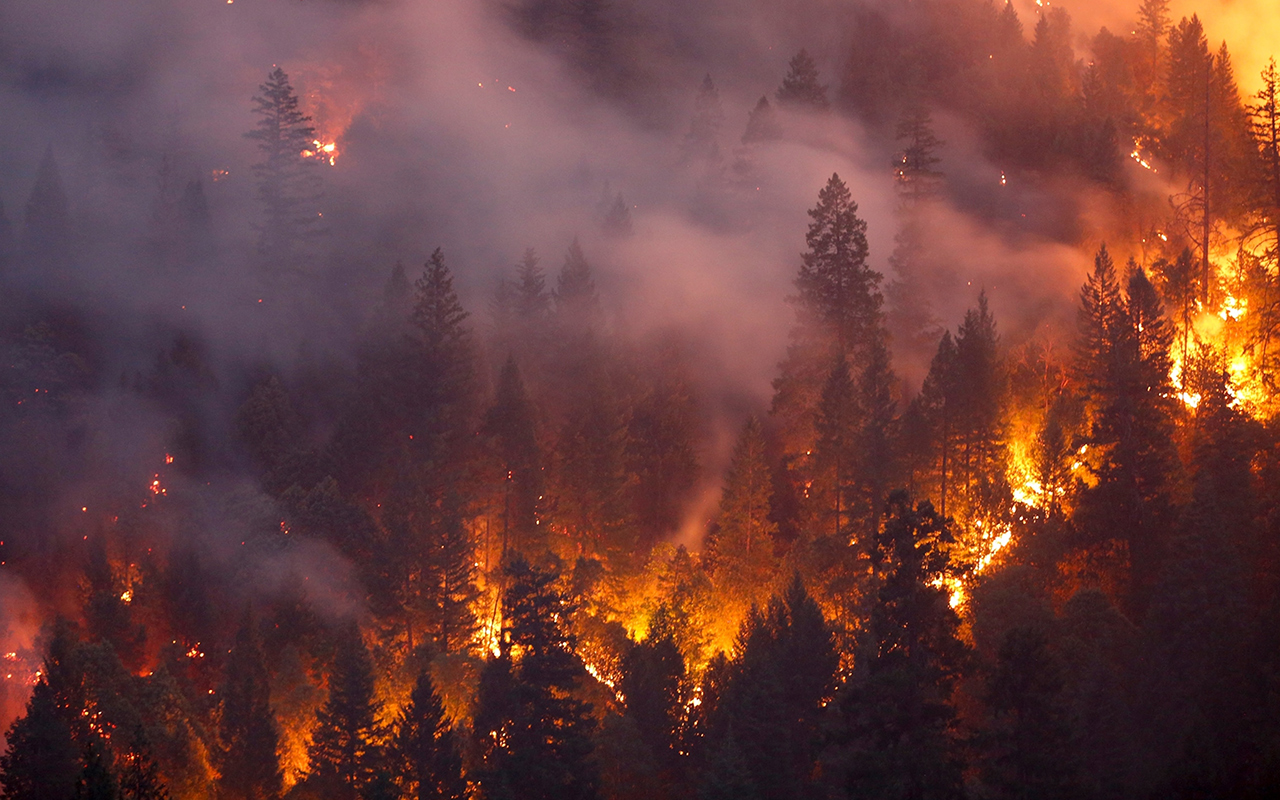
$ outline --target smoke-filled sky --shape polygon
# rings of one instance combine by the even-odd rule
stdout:
[[[324,167],[327,234],[320,248],[314,292],[346,296],[324,331],[302,332],[342,351],[395,260],[417,266],[435,246],[443,246],[467,306],[482,325],[496,279],[533,246],[553,276],[572,237],[580,236],[614,324],[639,338],[677,329],[695,344],[691,355],[712,405],[764,409],[792,316],[785,303],[804,243],[805,212],[832,171],[844,176],[869,223],[873,266],[885,272],[896,226],[888,150],[842,116],[794,121],[787,141],[748,153],[753,168],[730,189],[708,198],[699,173],[681,160],[680,146],[703,75],[713,76],[726,111],[721,140],[727,162],[735,162],[748,109],[777,87],[791,55],[803,45],[816,54],[824,81],[836,89],[850,4],[827,0],[801,2],[634,0],[613,7],[637,32],[626,55],[642,86],[626,103],[601,98],[556,54],[516,36],[504,3],[389,0],[120,0],[9,0],[0,7],[0,197],[11,220],[18,221],[42,154],[50,145],[61,165],[81,234],[96,241],[92,263],[83,266],[100,291],[200,330],[225,357],[265,350],[278,361],[293,358],[297,340],[264,340],[249,319],[255,281],[248,268],[254,214],[250,98],[275,63],[288,71],[322,137],[339,145],[335,167]],[[1065,187],[1012,187],[998,198],[1000,167],[982,161],[975,137],[954,119],[938,118],[944,169],[963,191],[932,223],[940,270],[933,281],[938,320],[950,327],[985,288],[1009,343],[1072,321],[1075,293],[1094,241],[1059,242],[1039,234],[1036,218],[1053,216],[1046,196]],[[201,292],[171,296],[163,286],[147,286],[132,268],[137,238],[146,226],[163,157],[181,178],[202,178],[224,248],[223,267]],[[1214,41],[1229,39],[1245,90],[1267,56],[1261,0],[1176,0],[1175,16],[1198,8]],[[1068,3],[1082,47],[1101,25],[1124,31],[1137,4]],[[601,236],[599,203],[607,188],[630,204],[636,233],[623,241]],[[1025,228],[988,226],[975,211],[995,204],[1024,213]],[[1035,0],[1017,0],[1028,35],[1034,24]],[[916,382],[924,365],[901,362],[898,371]],[[1081,208],[1104,202],[1084,195]]]
[[[483,326],[495,282],[532,246],[553,277],[572,238],[580,236],[614,326],[639,339],[681,333],[713,423],[703,460],[708,481],[690,520],[705,519],[734,432],[747,412],[765,410],[792,316],[785,302],[803,250],[806,212],[833,171],[846,179],[869,224],[872,266],[886,272],[896,226],[890,150],[843,116],[791,120],[787,140],[745,152],[738,145],[750,107],[777,88],[791,56],[802,46],[816,54],[823,80],[836,90],[850,4],[836,0],[704,0],[619,0],[614,7],[638,31],[622,61],[635,68],[629,102],[604,99],[555,52],[516,36],[502,2],[404,0],[5,0],[0,3],[0,202],[16,226],[46,147],[59,162],[87,257],[80,266],[105,308],[196,330],[223,363],[261,359],[286,370],[306,339],[348,358],[362,319],[397,259],[413,270],[441,245],[475,323]],[[931,277],[934,311],[950,327],[985,288],[1008,344],[1067,328],[1094,240],[1052,238],[1054,194],[1078,194],[1079,207],[1106,217],[1106,200],[1076,187],[1000,185],[1000,166],[983,161],[976,137],[954,118],[938,117],[944,169],[956,189],[930,224],[938,272]],[[254,213],[251,96],[276,63],[288,72],[321,136],[339,147],[334,167],[324,167],[326,227],[310,290],[334,300],[334,318],[300,324],[293,337],[265,337],[251,262]],[[222,249],[217,273],[179,289],[140,273],[137,261],[165,159],[180,181],[202,179]],[[1272,5],[1261,0],[1173,0],[1174,17],[1198,10],[1213,44],[1228,40],[1243,90],[1252,91],[1268,52]],[[726,116],[721,138],[727,164],[749,160],[730,188],[710,192],[680,153],[698,86],[708,73],[717,84]],[[113,416],[103,473],[135,471],[163,434],[145,409],[120,410],[106,396],[95,413]],[[1100,25],[1126,32],[1138,2],[1065,3],[1075,22],[1079,56]],[[0,582],[0,618],[12,628],[7,646],[28,647],[35,628],[29,588]],[[624,240],[602,236],[600,202],[607,188],[630,205],[635,233]],[[333,554],[302,552],[325,585],[341,586],[344,567]],[[133,369],[153,354],[120,348],[117,367]],[[1028,222],[1013,228],[987,223],[992,207]],[[910,384],[919,380],[924,364],[900,359],[897,368]],[[1036,0],[1016,0],[1028,35],[1034,23]],[[81,486],[69,486],[61,504],[72,512],[81,506]],[[254,580],[283,572],[267,564]]]

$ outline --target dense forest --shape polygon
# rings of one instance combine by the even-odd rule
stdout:
[[[592,202],[550,251],[513,251],[495,280],[465,274],[466,250],[430,246],[424,259],[339,178],[361,169],[394,180],[378,150],[406,146],[383,115],[353,113],[339,131],[321,93],[299,91],[284,62],[242,88],[244,216],[213,197],[228,175],[171,143],[130,161],[95,138],[95,162],[46,150],[17,210],[0,205],[0,613],[0,713],[7,728],[0,795],[13,800],[783,799],[800,798],[1254,798],[1280,791],[1280,357],[1280,75],[1272,63],[1242,91],[1226,43],[1215,47],[1198,17],[1173,18],[1167,0],[1142,0],[1125,31],[1078,32],[1065,9],[1037,1],[1034,17],[992,0],[851,1],[818,22],[841,29],[838,56],[797,48],[745,116],[731,119],[714,73],[674,87],[656,52],[698,50],[644,16],[645,3],[521,0],[491,8],[495,25],[560,66],[565,82],[648,130],[687,181],[685,216],[695,225],[730,231],[775,219],[753,205],[800,142],[856,140],[892,191],[890,216],[867,215],[858,178],[833,156],[794,230],[776,367],[764,395],[710,388],[696,328],[640,329],[612,259],[646,234],[646,207],[591,175]],[[1060,303],[996,317],[1021,301],[963,278],[945,241],[956,214],[1006,240],[1068,247],[1082,266]],[[127,225],[102,224],[124,162],[147,174],[129,185],[146,198]],[[1016,280],[1056,282],[1028,248]],[[458,206],[484,186],[424,187]]]

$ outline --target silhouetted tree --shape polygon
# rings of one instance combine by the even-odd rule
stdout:
[[[762,427],[758,419],[752,416],[744,424],[734,448],[721,497],[719,516],[707,544],[708,559],[711,564],[716,583],[726,591],[740,595],[748,605],[763,602],[775,562],[774,550],[777,525],[770,517],[773,486]]]
[[[803,47],[790,61],[788,72],[776,93],[776,97],[781,105],[811,111],[826,111],[829,106],[825,87],[818,82],[818,71],[815,62]]]
[[[722,157],[719,139],[724,119],[724,115],[718,92],[709,74],[704,77],[695,101],[693,116],[683,142],[683,150],[685,158],[712,164],[718,163]]]
[[[777,114],[766,96],[761,96],[755,107],[749,112],[746,127],[741,139],[743,144],[751,144],[780,139],[782,135],[781,126],[777,118]]]
[[[26,205],[20,251],[26,269],[43,272],[55,283],[67,279],[66,270],[71,267],[73,231],[68,201],[56,161],[51,147],[46,149],[37,172],[36,181]]]
[[[279,733],[270,704],[270,682],[252,614],[247,611],[242,619],[226,663],[225,677],[219,692],[219,748],[216,759],[219,770],[218,790],[220,797],[230,800],[275,800],[282,792],[282,772],[277,756]]]
[[[329,679],[329,694],[317,716],[308,752],[309,758],[308,786],[327,797],[349,800],[361,797],[383,768],[381,746],[382,733],[377,722],[379,705],[374,696],[372,664],[358,628],[351,622],[340,635]]]
[[[478,771],[478,780],[485,797],[497,800],[524,798],[531,800],[588,800],[597,797],[596,765],[590,759],[592,751],[590,705],[577,699],[572,692],[586,673],[574,652],[575,638],[567,626],[568,603],[555,584],[555,573],[534,568],[519,556],[507,566],[508,586],[503,601],[503,631],[499,656],[487,662],[482,671],[474,727],[483,764]]]
[[[303,154],[314,148],[315,130],[310,124],[311,119],[300,111],[298,98],[285,72],[278,65],[259,87],[259,93],[253,97],[254,113],[260,117],[254,130],[245,133],[245,137],[255,141],[262,160],[253,165],[259,199],[263,207],[263,217],[257,225],[259,253],[264,257],[268,269],[279,272],[298,271],[299,248],[315,231],[320,217],[316,207],[319,193],[318,161]]]
[[[869,622],[859,644],[853,675],[835,696],[840,723],[827,759],[833,780],[851,796],[927,800],[931,798],[960,798],[962,771],[951,695],[966,656],[966,648],[957,636],[959,621],[939,580],[949,574],[950,532],[926,500],[914,507],[905,492],[897,491],[889,499],[884,525],[876,536],[873,558],[881,583]]]
[[[456,736],[444,712],[444,708],[428,672],[424,670],[417,679],[408,704],[402,712],[396,726],[394,743],[404,775],[408,796],[420,800],[462,800],[468,796],[466,783],[462,774],[462,761]]]
[[[765,610],[754,609],[744,622],[735,647],[737,654],[711,713],[720,717],[707,733],[711,757],[731,739],[737,742],[759,797],[780,800],[814,793],[813,767],[820,742],[820,722],[824,707],[835,690],[838,661],[834,638],[822,614],[797,574],[782,595],[773,597]],[[732,767],[732,753],[719,752],[728,760],[721,766]]]
[[[6,735],[7,749],[0,759],[0,784],[4,797],[14,800],[70,800],[76,795],[78,779],[82,769],[80,750],[72,738],[72,732],[58,706],[54,691],[44,679],[36,683],[24,715],[13,723]]]

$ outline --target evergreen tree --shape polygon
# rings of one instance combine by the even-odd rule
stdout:
[[[0,759],[0,787],[6,800],[73,800],[82,768],[81,757],[54,691],[46,680],[38,681],[27,704],[26,714],[13,723],[6,735],[7,749]]]
[[[781,105],[798,109],[812,111],[826,111],[829,107],[825,86],[819,84],[816,63],[803,47],[790,61],[788,72],[776,93],[776,97]]]
[[[486,663],[482,671],[474,727],[483,764],[479,771],[479,783],[484,796],[493,800],[588,800],[597,797],[596,767],[592,760],[590,705],[579,700],[572,694],[586,673],[574,652],[576,640],[568,627],[568,600],[555,586],[556,573],[537,569],[518,557],[507,566],[508,587],[503,599],[503,631],[500,656]]]
[[[480,593],[475,584],[476,558],[475,543],[463,517],[463,510],[454,490],[450,490],[435,510],[432,529],[428,532],[427,549],[423,557],[418,600],[422,607],[425,630],[438,651],[445,653],[463,653],[471,648],[478,625],[473,608]]]
[[[719,517],[707,545],[707,558],[712,567],[716,583],[727,591],[741,594],[745,605],[763,602],[774,566],[774,538],[777,533],[777,524],[771,520],[772,478],[762,427],[754,415],[745,422],[735,445],[720,502]]]
[[[305,155],[314,148],[315,130],[310,124],[311,119],[300,111],[298,98],[285,72],[278,65],[259,87],[259,94],[254,96],[254,113],[260,116],[255,129],[243,134],[256,142],[262,160],[252,166],[264,214],[258,226],[258,248],[269,269],[281,272],[297,271],[300,246],[314,233],[319,217],[316,207],[319,193],[318,161]]]
[[[839,175],[833,175],[819,194],[818,205],[808,212],[813,221],[805,237],[809,250],[802,255],[802,264],[796,279],[797,294],[789,300],[795,306],[797,321],[791,332],[791,342],[774,385],[775,393],[772,412],[780,423],[785,457],[796,459],[813,448],[816,437],[814,421],[823,386],[830,373],[833,351],[846,354],[853,372],[861,371],[876,339],[883,337],[878,286],[881,276],[867,266],[866,222],[857,216],[857,206]]]
[[[634,644],[627,653],[623,663],[623,677],[617,688],[626,700],[626,714],[634,720],[641,740],[657,763],[664,783],[674,789],[683,777],[679,774],[686,672],[684,660],[671,634],[667,631]]]
[[[68,201],[57,164],[50,146],[41,160],[34,185],[26,205],[20,250],[27,269],[35,268],[43,270],[56,281],[66,279],[65,271],[71,266],[72,225]]]
[[[959,430],[957,400],[960,378],[957,347],[949,331],[944,331],[922,387],[919,399],[920,417],[927,434],[926,438],[937,444],[924,454],[930,463],[924,470],[926,475],[933,474],[937,479],[928,482],[931,495],[938,498],[940,515],[945,519],[956,506],[948,503],[955,490],[953,475],[956,469],[956,444]]]
[[[944,521],[926,500],[914,507],[906,493],[899,491],[890,496],[884,526],[877,534],[873,556],[881,583],[869,622],[860,642],[853,675],[835,697],[840,723],[826,761],[833,777],[849,796],[924,800],[962,797],[962,770],[955,733],[955,711],[950,698],[967,652],[957,633],[959,621],[938,578],[948,576],[951,537]]]
[[[760,798],[774,800],[806,796],[816,791],[812,775],[820,741],[820,720],[834,690],[838,658],[832,632],[797,574],[781,597],[774,596],[764,611],[754,609],[744,622],[735,647],[737,654],[712,712],[721,719],[713,721],[705,747],[714,755],[728,737],[736,740]]]
[[[724,120],[724,114],[718,92],[709,74],[704,77],[695,101],[694,114],[683,142],[683,151],[685,158],[691,161],[699,161],[711,165],[718,164],[722,157],[719,139]]]
[[[958,436],[957,475],[960,502],[953,515],[963,519],[967,547],[979,546],[976,540],[990,535],[996,522],[1002,519],[1009,504],[1009,490],[1005,481],[1007,456],[1005,449],[1003,423],[1006,382],[999,356],[996,326],[984,292],[979,297],[978,307],[967,312],[956,337],[955,423]]]
[[[379,338],[391,338],[400,336],[407,332],[412,312],[413,288],[402,262],[397,261],[383,286],[382,296],[375,310],[370,331]]]
[[[533,248],[527,248],[517,269],[516,292],[514,310],[518,319],[530,325],[541,323],[549,312],[551,307],[551,296],[546,292],[545,276],[539,265],[539,259]]]
[[[937,196],[943,175],[936,167],[942,159],[935,153],[942,144],[933,132],[930,113],[923,106],[911,105],[904,109],[897,124],[896,139],[904,146],[893,163],[899,196],[899,229],[895,237],[895,247],[889,261],[894,277],[887,286],[886,295],[889,304],[888,328],[898,346],[922,358],[927,354],[925,343],[933,340],[937,326],[928,296],[923,272],[928,266],[925,224],[928,201]]]
[[[831,338],[841,350],[859,352],[879,335],[881,297],[877,290],[881,276],[867,266],[866,222],[857,216],[858,208],[843,181],[835,173],[820,192],[817,206],[808,212],[813,221],[806,235],[807,252],[802,255],[802,265],[796,280],[798,313],[806,317],[801,324],[812,326]]]
[[[273,470],[296,448],[301,422],[289,399],[288,393],[278,377],[273,375],[255,385],[249,396],[236,414],[235,422],[240,438],[258,465],[267,470]]]
[[[699,786],[697,796],[698,800],[759,800],[760,796],[748,764],[731,731],[716,742],[714,751],[709,755],[705,773]]]
[[[282,792],[282,774],[277,755],[279,732],[270,704],[270,681],[251,613],[245,612],[226,663],[225,678],[218,694],[220,702],[218,719],[220,746],[217,757],[220,778],[218,784],[219,797],[229,800],[275,800]]]
[[[1280,76],[1273,57],[1261,73],[1262,87],[1255,96],[1257,103],[1249,107],[1253,133],[1261,154],[1260,164],[1262,168],[1257,175],[1259,197],[1267,211],[1266,217],[1271,223],[1268,233],[1271,239],[1268,243],[1270,260],[1280,259]]]
[[[384,765],[380,763],[382,732],[377,722],[379,705],[374,696],[372,665],[358,627],[352,622],[341,632],[329,679],[329,694],[317,716],[308,752],[309,764],[308,785],[327,797],[345,800],[363,798]]]
[[[842,541],[848,538],[848,521],[855,467],[853,463],[853,442],[858,421],[854,381],[850,373],[848,362],[843,353],[838,353],[825,382],[819,402],[815,424],[818,437],[814,448],[815,480],[810,488],[810,496],[820,510],[817,515],[819,529],[832,536],[835,541]]]
[[[127,751],[122,755],[123,765],[119,780],[121,800],[170,800],[170,795],[160,775],[159,768],[151,753],[151,749],[143,729],[139,725],[133,733]]]
[[[624,238],[630,236],[633,230],[630,210],[621,193],[618,193],[605,216],[602,222],[602,229],[605,234],[614,238]]]
[[[462,775],[462,761],[456,736],[445,715],[441,700],[435,689],[428,671],[424,670],[419,674],[408,703],[402,712],[396,726],[395,745],[404,772],[405,786],[409,796],[418,800],[463,800],[468,796],[466,782]]]
[[[469,446],[474,430],[471,423],[475,401],[474,350],[465,312],[453,287],[453,276],[444,261],[442,250],[437,248],[424,266],[424,271],[415,283],[411,317],[413,336],[410,341],[406,395],[400,399],[408,428],[398,432],[398,448],[404,448],[413,466],[394,477],[403,502],[412,507],[444,497],[451,474],[461,467],[463,449]]]
[[[496,478],[502,485],[500,502],[504,548],[532,555],[538,542],[539,508],[545,490],[542,460],[536,434],[534,409],[527,395],[514,357],[509,356],[500,373],[493,404],[485,414],[481,431],[490,441],[490,452],[497,468]]]
[[[554,295],[556,320],[561,330],[574,338],[597,331],[602,321],[602,312],[595,286],[591,267],[585,256],[576,236],[566,254],[564,264],[557,278],[557,285]]]
[[[989,726],[978,737],[984,795],[994,798],[1071,798],[1080,796],[1075,782],[1076,768],[1070,742],[1071,732],[1063,698],[1064,678],[1044,631],[1022,627],[1007,631],[999,650],[996,664],[987,681],[986,702],[992,716]]]
[[[896,126],[895,139],[903,145],[903,150],[897,155],[894,165],[899,197],[904,207],[914,208],[924,201],[936,197],[943,174],[934,168],[942,161],[936,153],[943,143],[938,140],[933,130],[932,119],[928,109],[919,105],[911,105],[904,108]]]
[[[745,145],[776,140],[782,138],[782,130],[775,111],[766,96],[761,96],[755,107],[749,112],[745,130],[740,141]]]
[[[1152,116],[1163,88],[1167,37],[1170,27],[1169,0],[1144,0],[1139,8],[1134,32],[1137,40],[1139,57],[1134,70],[1134,86],[1139,90],[1140,104],[1139,110],[1144,118]]]
[[[73,796],[76,800],[120,800],[120,788],[118,780],[111,767],[109,756],[102,745],[95,741],[89,743],[86,750],[84,767],[80,774]]]
[[[634,403],[627,425],[627,469],[633,476],[634,515],[646,547],[677,530],[682,520],[686,502],[698,476],[698,465],[694,447],[696,408],[686,380],[676,367],[656,379],[652,387]]]
[[[1097,477],[1097,485],[1083,493],[1078,519],[1099,540],[1114,539],[1128,543],[1132,571],[1131,602],[1140,610],[1159,570],[1164,548],[1162,538],[1170,521],[1170,490],[1177,461],[1172,446],[1172,387],[1168,384],[1170,334],[1157,297],[1141,270],[1134,273],[1128,298],[1123,297],[1111,258],[1103,246],[1081,294],[1080,335],[1076,357],[1076,374],[1091,408],[1089,447],[1095,451],[1088,464]]]
[[[897,379],[890,365],[888,346],[880,339],[873,342],[865,365],[855,384],[855,404],[857,424],[853,434],[849,456],[853,477],[848,502],[851,516],[857,532],[868,532],[874,529],[890,487],[897,478],[899,457],[894,446],[897,424],[895,389]]]

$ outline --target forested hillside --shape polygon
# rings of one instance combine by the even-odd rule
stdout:
[[[664,1],[516,0],[466,12],[444,3],[425,26],[403,3],[308,3],[297,27],[359,30],[338,63],[232,64],[208,82],[239,92],[234,112],[209,88],[214,128],[130,97],[178,96],[179,81],[44,62],[0,36],[1,149],[46,134],[40,157],[13,149],[0,209],[0,710],[6,729],[0,796],[17,800],[421,800],[1262,798],[1280,785],[1280,74],[1237,75],[1229,49],[1163,0],[1143,0],[1122,31],[1074,29],[1068,7],[961,0],[798,4],[794,19],[752,7],[740,26],[716,4],[683,18]],[[414,53],[509,50],[501,78]],[[421,64],[441,97],[419,108],[404,72]],[[293,35],[280,9],[248,10],[283,42]],[[63,122],[83,113],[89,133],[74,149]],[[374,33],[402,24],[425,42]]]

